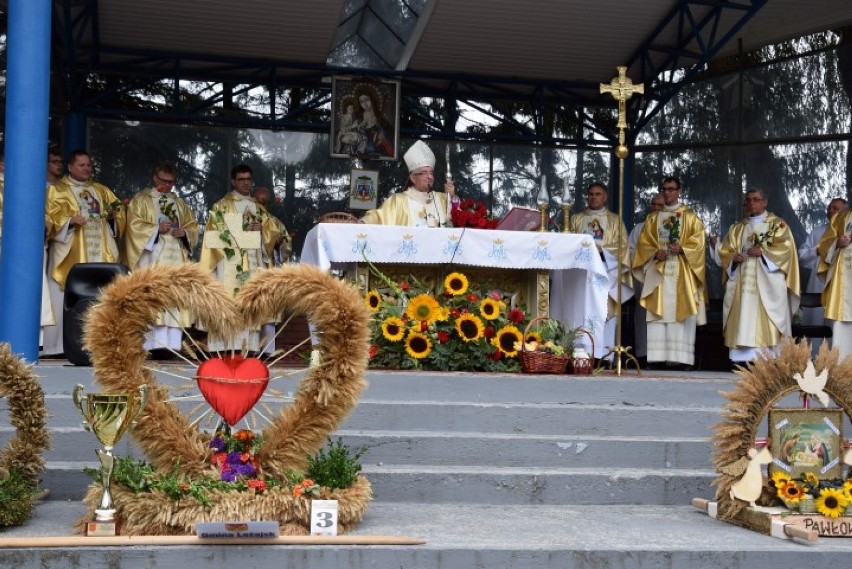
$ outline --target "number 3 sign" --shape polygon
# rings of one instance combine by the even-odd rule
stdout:
[[[318,536],[336,536],[338,533],[338,500],[311,500],[311,535]]]

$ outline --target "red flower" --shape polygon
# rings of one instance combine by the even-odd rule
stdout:
[[[218,468],[221,469],[224,464],[225,464],[227,456],[227,452],[221,452],[214,454],[210,462]]]
[[[455,309],[452,309],[450,312],[453,318],[458,318],[460,314],[459,310]]]
[[[466,296],[467,300],[471,302],[475,302],[478,301],[478,296],[475,294],[471,293]]]
[[[682,217],[681,216],[681,212],[676,212],[675,216],[678,218]]]
[[[370,346],[369,351],[369,357],[370,359],[374,358],[377,354],[379,349],[379,345],[374,344]]]
[[[250,479],[246,481],[248,487],[255,489],[259,493],[264,492],[267,488],[264,480],[258,479]]]
[[[420,330],[421,332],[425,332],[428,331],[428,322],[426,321],[421,321],[420,324]]]
[[[445,343],[449,341],[450,337],[448,333],[444,331],[439,331],[437,334],[437,338],[440,343]]]
[[[511,322],[516,324],[520,323],[524,320],[525,316],[522,310],[518,309],[511,309],[509,313],[508,317]]]
[[[501,350],[498,349],[488,356],[488,358],[494,361],[498,361],[502,358],[501,354],[502,354]]]
[[[122,200],[125,205],[128,205],[130,203],[130,199],[129,198],[125,198]]]
[[[401,291],[402,290],[406,292],[409,291],[410,288],[410,284],[408,282],[404,281],[400,284]]]
[[[786,226],[784,222],[780,222],[779,225],[780,228],[782,229],[786,227]]]
[[[486,339],[489,339],[493,337],[495,333],[496,332],[494,327],[492,326],[486,326],[484,330],[484,335]]]

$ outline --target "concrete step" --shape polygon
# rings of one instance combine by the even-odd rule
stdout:
[[[609,405],[577,403],[554,404],[550,403],[480,403],[421,400],[377,400],[364,398],[341,427],[348,430],[423,431],[444,431],[573,436],[626,436],[639,432],[643,435],[663,438],[674,435],[689,437],[707,436],[713,424],[718,422],[721,408],[669,406]],[[46,398],[51,428],[67,429],[79,427],[81,419],[78,411],[66,396],[59,394],[47,394]],[[182,401],[179,406],[184,412],[188,412],[202,400]],[[271,406],[288,404],[285,399],[268,397],[262,400]]]
[[[619,506],[438,504],[374,502],[353,535],[394,535],[421,538],[427,543],[417,546],[161,546],[136,546],[94,547],[83,544],[75,547],[12,549],[0,548],[0,568],[40,567],[46,569],[74,567],[145,569],[152,567],[201,567],[208,569],[230,569],[236,567],[311,569],[368,568],[466,569],[471,567],[513,569],[619,568],[624,569],[670,568],[711,569],[734,567],[741,569],[800,569],[806,567],[844,567],[852,554],[852,540],[823,538],[814,546],[770,537],[720,522],[688,506]],[[38,506],[29,525],[5,530],[2,538],[19,538],[69,535],[74,522],[86,513],[80,503],[46,502]]]
[[[446,466],[425,465],[363,464],[363,473],[369,478],[377,501],[388,502],[507,504],[657,504],[670,505],[687,504],[692,496],[710,498],[714,495],[710,484],[715,475],[711,470],[685,469],[580,468]],[[92,479],[82,472],[83,467],[98,468],[98,462],[49,462],[42,478],[42,486],[51,490],[48,500],[80,500]]]
[[[352,449],[368,448],[361,460],[366,464],[448,465],[574,467],[600,466],[605,467],[661,468],[708,468],[712,445],[705,437],[648,437],[501,434],[473,432],[344,430],[332,434],[334,440],[339,438]],[[74,429],[63,428],[52,430],[53,448],[45,453],[46,460],[72,462],[81,458],[81,451],[90,447],[93,451],[97,444],[92,434],[80,428]],[[128,440],[122,439],[116,447],[116,454],[142,457],[141,452]]]

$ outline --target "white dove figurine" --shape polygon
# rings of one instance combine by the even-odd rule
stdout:
[[[828,377],[828,369],[823,369],[821,373],[817,375],[814,366],[813,361],[809,360],[803,375],[797,372],[793,376],[802,391],[819,399],[820,403],[826,408],[829,403],[829,398],[823,389],[827,383]]]
[[[772,462],[772,456],[767,446],[758,451],[753,448],[749,449],[748,455],[722,469],[724,473],[734,476],[743,475],[740,479],[731,486],[730,493],[731,500],[738,499],[749,502],[750,506],[755,507],[755,501],[760,497],[763,487],[763,480],[761,466]]]
[[[844,456],[843,460],[846,465],[852,466],[852,448],[851,448],[849,449],[848,449]]]

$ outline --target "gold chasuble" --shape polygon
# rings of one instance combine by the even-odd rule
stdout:
[[[402,192],[391,195],[378,209],[368,211],[362,219],[365,223],[385,225],[440,227],[447,223],[448,202],[446,194],[442,192],[420,192],[411,187]]]
[[[188,261],[197,241],[199,229],[196,217],[183,200],[171,192],[159,192],[154,188],[146,188],[138,193],[129,203],[127,213],[127,229],[125,237],[125,258],[128,266],[132,269],[161,265],[179,265]],[[191,326],[193,318],[190,312],[185,310],[179,312],[172,310],[160,315],[154,325],[178,328]],[[187,234],[182,238],[173,237],[170,233],[159,234],[159,225],[161,221],[169,221],[174,229],[183,229]],[[148,349],[164,347],[154,342]]]
[[[140,192],[133,198],[128,206],[127,221],[127,231],[125,237],[125,255],[128,266],[132,269],[141,266],[147,266],[159,264],[179,264],[190,261],[190,256],[198,239],[199,227],[194,214],[182,199],[171,192],[162,193],[153,188],[148,188]],[[186,242],[182,239],[173,237],[170,233],[159,234],[159,222],[167,219],[174,227],[186,230]],[[151,258],[140,265],[140,259],[147,250],[151,254]]]
[[[623,288],[622,293],[622,302],[630,299],[633,294],[633,281],[631,273],[630,254],[627,238],[628,234],[620,217],[616,214],[606,209],[594,211],[587,208],[582,212],[571,217],[571,231],[575,233],[586,234],[592,237],[597,248],[603,258],[609,274],[608,318],[614,317],[616,313],[617,291],[616,284],[617,276],[620,272],[620,281]],[[616,269],[616,260],[618,256],[618,248],[619,224],[621,228],[621,252],[620,269]]]
[[[852,322],[852,245],[841,248],[837,248],[837,239],[843,235],[852,236],[852,210],[847,210],[835,214],[825,232],[818,246],[819,262],[818,273],[825,283],[825,287],[822,296],[822,303],[825,308],[825,317],[840,322]],[[836,338],[833,344],[837,345]]]
[[[64,289],[66,278],[72,266],[78,263],[95,262],[117,263],[121,261],[117,243],[125,229],[125,213],[123,205],[107,187],[92,180],[79,182],[66,175],[57,183],[48,187],[47,191],[45,221],[47,238],[50,242],[48,275]],[[67,225],[70,218],[79,215],[87,219],[87,225],[72,227]],[[112,221],[107,218],[111,211],[113,216]]]
[[[649,321],[681,322],[691,316],[696,316],[698,325],[705,324],[706,317],[707,292],[705,286],[705,240],[704,225],[695,213],[682,203],[673,208],[649,214],[639,235],[632,264],[634,276],[644,282],[640,305],[647,309]],[[674,241],[682,246],[682,254],[672,255],[663,261],[654,260],[657,251],[666,249]]]
[[[791,336],[792,314],[798,310],[799,298],[799,269],[797,251],[791,231],[784,221],[772,213],[767,213],[742,220],[731,226],[720,248],[720,257],[724,271],[723,282],[725,289],[723,308],[723,327],[726,346],[730,348],[756,348],[773,347],[785,336]],[[753,246],[759,246],[763,252],[761,257],[751,257],[745,252]],[[739,252],[744,256],[744,261],[737,266],[733,264],[733,256]],[[732,351],[732,359],[737,360]]]
[[[221,263],[235,267],[239,265],[242,269],[241,274],[234,282],[226,276],[223,281],[235,295],[252,270],[271,267],[273,248],[279,236],[279,227],[264,207],[249,196],[243,196],[235,192],[231,192],[214,204],[208,216],[205,232],[205,238],[199,261],[201,266],[210,271],[216,271]],[[210,240],[219,235],[227,229],[233,229],[226,225],[227,214],[239,214],[242,219],[242,229],[246,230],[251,223],[258,222],[262,225],[259,248],[240,247],[233,235],[231,244],[224,242],[213,248]],[[226,249],[231,249],[236,253],[233,257],[227,258]],[[236,254],[239,249],[243,255]],[[226,270],[224,274],[228,275],[230,271]]]

